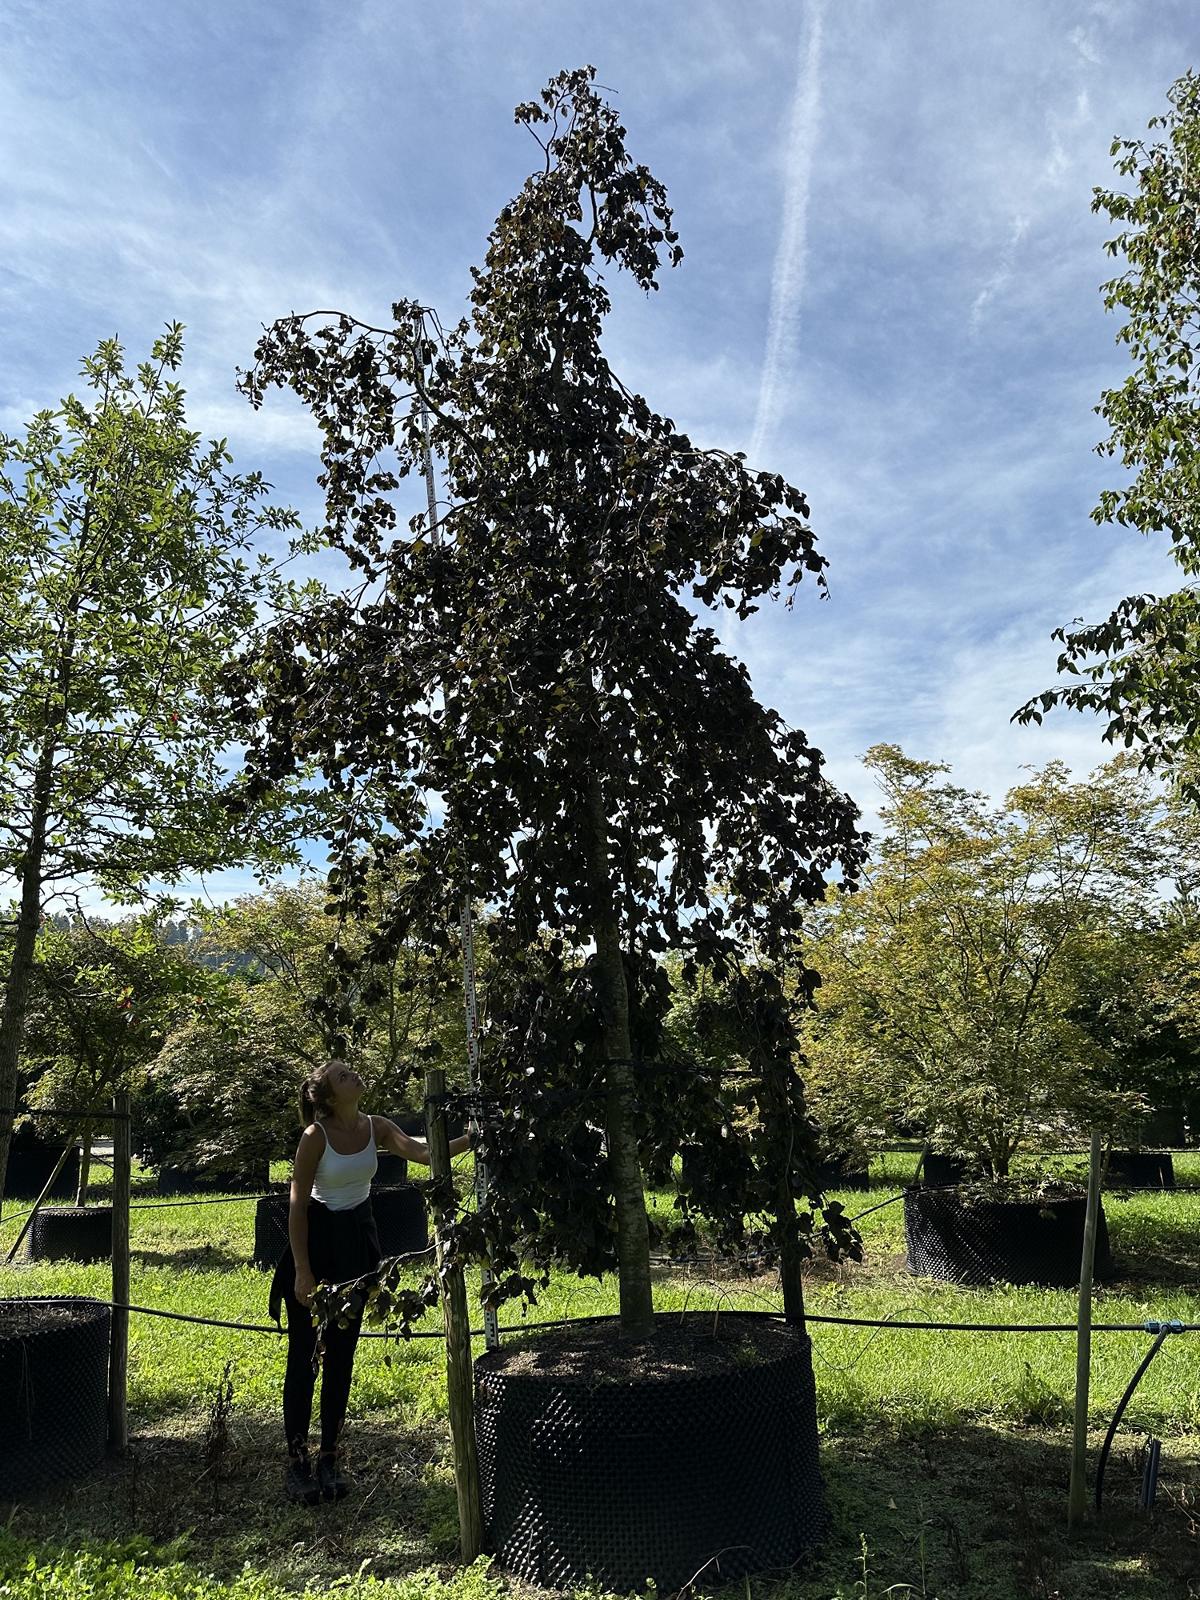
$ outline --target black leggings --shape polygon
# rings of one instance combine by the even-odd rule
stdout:
[[[315,1363],[317,1331],[308,1310],[295,1299],[294,1291],[288,1286],[283,1297],[287,1310],[288,1353],[283,1393],[284,1427],[289,1450],[295,1451],[308,1441],[316,1376]],[[321,1451],[335,1451],[347,1410],[355,1352],[362,1320],[362,1312],[344,1329],[331,1322],[325,1332],[320,1405]]]

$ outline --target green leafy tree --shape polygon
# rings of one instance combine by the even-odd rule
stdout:
[[[1097,409],[1111,430],[1099,453],[1119,460],[1130,476],[1122,488],[1105,491],[1092,514],[1097,523],[1117,522],[1146,535],[1167,535],[1185,583],[1171,594],[1128,596],[1103,622],[1060,629],[1053,635],[1063,643],[1057,669],[1074,680],[1033,698],[1014,715],[1022,722],[1038,722],[1056,703],[1106,716],[1105,739],[1135,746],[1146,769],[1173,765],[1200,754],[1200,606],[1195,581],[1200,572],[1200,405],[1196,361],[1200,327],[1200,79],[1190,70],[1169,90],[1170,111],[1149,121],[1155,139],[1116,139],[1112,147],[1118,175],[1133,182],[1130,191],[1095,189],[1092,210],[1104,213],[1122,229],[1105,245],[1110,255],[1123,258],[1124,270],[1104,285],[1105,306],[1126,316],[1117,338],[1128,348],[1133,368],[1120,386],[1104,391]],[[1195,762],[1181,775],[1191,799],[1200,798]]]
[[[115,1088],[139,1091],[172,1026],[183,1014],[220,1010],[219,988],[212,978],[163,941],[162,931],[152,918],[136,918],[113,925],[79,920],[64,926],[45,923],[37,936],[22,1059],[23,1075],[30,1081],[29,1105],[44,1111],[83,1113],[102,1106]],[[94,1124],[72,1120],[66,1130],[81,1135],[81,1157],[77,1204],[86,1204]]]
[[[807,1037],[818,1111],[858,1103],[867,1117],[919,1122],[938,1146],[975,1157],[992,1175],[1005,1176],[1018,1149],[1075,1133],[1098,1121],[1110,1126],[1138,1110],[1137,1094],[1120,1068],[1120,1041],[1087,1016],[1085,976],[1099,944],[1139,925],[1149,915],[1158,882],[1172,867],[1159,799],[1124,757],[1100,769],[1085,783],[1072,783],[1063,764],[1052,763],[1011,790],[1002,808],[945,780],[945,765],[909,759],[897,746],[874,746],[865,757],[882,789],[885,828],[858,894],[832,903],[817,920],[805,960],[823,976]]]
[[[271,507],[260,475],[235,476],[223,441],[204,444],[186,426],[183,390],[173,377],[182,359],[182,329],[173,324],[131,374],[118,341],[105,341],[83,365],[85,392],[37,414],[22,437],[0,437],[0,873],[16,885],[0,1021],[0,1197],[6,1164],[35,943],[45,908],[92,884],[117,901],[141,904],[155,887],[216,866],[252,862],[265,867],[293,856],[289,829],[273,793],[262,792],[252,812],[222,762],[242,731],[219,687],[220,668],[257,625],[259,605],[288,596],[266,557],[251,555],[258,534],[295,529],[295,514]]]
[[[139,1128],[143,1156],[154,1163],[248,1171],[289,1153],[294,1144],[299,1086],[303,1078],[329,1058],[329,1038],[316,1005],[328,977],[331,922],[326,884],[311,876],[294,885],[277,884],[205,914],[186,948],[191,960],[225,975],[231,985],[228,1013],[207,1012],[186,1018],[172,1032],[149,1077]],[[378,878],[370,881],[361,914],[341,923],[338,948],[354,957],[360,980],[351,999],[357,1024],[353,1042],[354,1062],[366,1080],[372,1104],[394,1116],[418,1114],[423,1090],[415,1086],[423,1061],[442,1053],[461,1058],[466,1044],[459,972],[443,954],[435,962],[405,941],[380,964],[365,959],[378,933],[378,916],[390,902],[391,890]]]
[[[660,957],[675,948],[688,966],[730,971],[752,950],[758,962],[742,1008],[760,1043],[758,1088],[786,1175],[819,1200],[795,1070],[795,1039],[773,970],[834,868],[852,880],[863,851],[853,806],[823,778],[820,752],[754,698],[746,672],[696,612],[729,608],[739,617],[824,570],[800,490],[730,451],[699,447],[617,378],[599,347],[609,299],[603,273],[623,270],[646,292],[681,254],[662,183],[628,156],[621,121],[594,89],[591,68],[561,74],[515,115],[541,147],[536,170],[498,217],[473,283],[469,316],[439,338],[413,337],[420,307],[397,302],[390,327],[371,328],[347,316],[291,316],[268,330],[245,388],[257,404],[272,383],[293,388],[322,425],[328,537],[361,569],[365,589],[276,632],[246,677],[271,726],[250,764],[266,783],[298,756],[315,760],[344,808],[333,892],[352,910],[370,873],[405,851],[413,872],[397,894],[379,940],[450,944],[465,890],[487,906],[495,970],[483,1032],[485,1090],[494,1100],[485,1147],[496,1181],[481,1215],[460,1219],[450,1248],[491,1258],[501,1295],[531,1291],[528,1265],[560,1260],[583,1272],[618,1270],[622,1331],[642,1339],[654,1326],[643,1174],[683,1138],[705,1145],[728,1181],[706,1202],[730,1217],[760,1201],[756,1177],[771,1160],[722,1160],[731,1116],[703,1069],[656,1070],[670,988]],[[438,538],[420,514],[399,537],[393,491],[423,468],[422,410],[446,470]]]
[[[369,1083],[373,1101],[398,1111],[418,1108],[424,1090],[413,1087],[423,1062],[435,1056],[461,1059],[466,1051],[460,968],[445,950],[431,953],[406,940],[394,945],[384,938],[385,954],[379,956],[381,924],[396,894],[395,877],[409,871],[402,858],[368,880],[355,918],[332,922],[329,885],[311,876],[294,885],[274,885],[206,915],[197,958],[217,960],[255,986],[269,986],[272,1007],[284,1018],[297,1058],[306,1072],[328,1058],[328,1040],[317,1002],[328,979],[330,932],[337,929],[338,949],[354,961],[359,978],[351,999],[355,1016],[354,1052],[357,1066]],[[478,936],[480,972],[486,976],[488,961],[486,929]]]
[[[222,1006],[198,1007],[173,1025],[147,1073],[135,1124],[141,1158],[157,1166],[265,1179],[269,1161],[289,1156],[295,1145],[299,1085],[316,1059],[306,1052],[312,1033],[273,982],[247,987],[226,979]]]
[[[1200,931],[1176,901],[1151,910],[1143,924],[1100,929],[1089,935],[1071,972],[1070,1020],[1080,1023],[1102,1048],[1099,1078],[1115,1090],[1136,1093],[1144,1103],[1119,1125],[1118,1132],[1133,1143],[1158,1142],[1163,1136],[1154,1131],[1157,1125],[1176,1123],[1166,1143],[1180,1139],[1183,1110],[1200,1076]]]

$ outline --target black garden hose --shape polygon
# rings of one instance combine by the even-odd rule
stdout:
[[[1094,1507],[1098,1513],[1101,1509],[1103,1486],[1106,1466],[1117,1429],[1128,1405],[1139,1383],[1168,1336],[1185,1331],[1184,1324],[1178,1321],[1169,1321],[1157,1325],[1150,1323],[1145,1324],[1147,1331],[1156,1331],[1156,1338],[1136,1370],[1119,1403],[1107,1431],[1097,1466]]]

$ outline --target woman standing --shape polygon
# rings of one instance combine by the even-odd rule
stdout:
[[[408,1135],[386,1117],[361,1113],[362,1080],[347,1063],[337,1058],[307,1080],[301,1091],[301,1118],[305,1125],[296,1153],[289,1203],[289,1246],[277,1266],[271,1292],[271,1312],[278,1322],[280,1302],[287,1306],[288,1355],[283,1392],[284,1425],[289,1457],[284,1486],[290,1500],[310,1504],[344,1497],[350,1486],[338,1465],[338,1442],[348,1403],[354,1356],[362,1321],[361,1311],[345,1328],[331,1322],[325,1330],[320,1407],[320,1447],[314,1470],[308,1440],[317,1367],[317,1334],[309,1308],[317,1281],[342,1282],[373,1271],[382,1257],[369,1195],[380,1146],[410,1161],[429,1164],[427,1142]],[[452,1156],[469,1147],[468,1135],[450,1141]]]

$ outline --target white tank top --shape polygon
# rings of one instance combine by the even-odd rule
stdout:
[[[352,1210],[369,1198],[372,1180],[377,1170],[378,1162],[373,1120],[368,1118],[369,1128],[368,1141],[362,1149],[345,1156],[334,1150],[322,1122],[317,1121],[325,1140],[325,1147],[320,1159],[313,1182],[312,1197],[332,1211]]]

